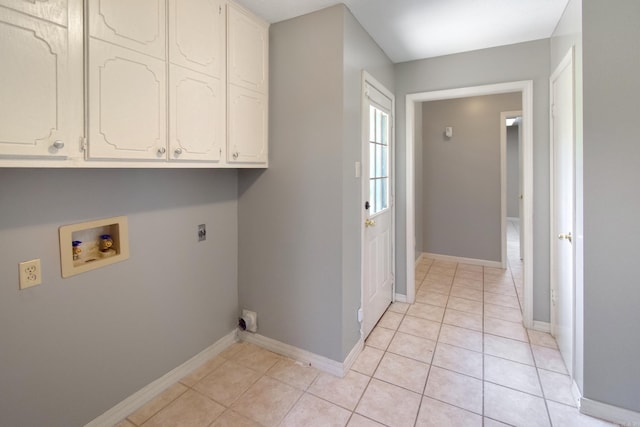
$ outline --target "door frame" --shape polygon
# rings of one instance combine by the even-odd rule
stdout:
[[[396,214],[395,191],[396,181],[395,144],[396,140],[395,135],[395,95],[369,73],[363,69],[361,81],[361,136],[360,140],[361,160],[369,153],[365,151],[365,142],[368,143],[369,128],[365,119],[369,115],[365,107],[368,103],[366,91],[367,85],[371,86],[390,99],[392,104],[390,114],[389,127],[389,166],[391,170],[389,192],[389,196],[391,220],[391,246],[392,250],[390,267],[393,279],[391,301],[395,301],[396,279]],[[366,242],[365,238],[364,223],[366,219],[366,213],[364,209],[365,198],[369,191],[369,183],[364,180],[364,172],[361,166],[363,161],[357,161],[355,175],[361,182],[361,193],[359,205],[360,209],[360,226],[361,242],[360,259],[361,295],[360,308],[358,312],[358,320],[360,324],[360,338],[365,339],[363,328],[364,319],[366,315],[364,311],[364,289],[365,265],[364,254]]]
[[[522,93],[522,110],[523,124],[522,143],[524,164],[522,172],[523,184],[523,193],[524,221],[522,225],[525,238],[524,247],[524,294],[523,323],[526,328],[533,328],[533,148],[533,80],[528,80],[503,83],[415,93],[406,95],[406,155],[405,159],[406,175],[406,289],[406,301],[412,304],[415,300],[415,146],[414,136],[415,117],[415,104],[430,101],[517,92]]]
[[[511,111],[504,111],[500,113],[500,170],[501,192],[501,261],[503,269],[507,268],[508,259],[507,252],[507,171],[507,132],[506,119],[516,117],[522,117],[522,110],[515,110]],[[520,182],[522,179],[522,172],[519,165],[518,171]],[[521,219],[522,213],[519,211],[519,218]]]
[[[557,238],[555,234],[557,219],[555,213],[555,185],[556,173],[555,162],[554,115],[553,106],[554,94],[553,83],[566,68],[570,67],[573,98],[572,103],[572,116],[573,156],[572,163],[573,189],[572,193],[573,205],[573,227],[570,231],[574,237],[574,241],[571,246],[573,263],[573,270],[571,288],[572,299],[571,304],[572,331],[571,344],[571,370],[569,374],[573,381],[576,362],[576,246],[576,181],[575,177],[576,167],[575,159],[576,153],[575,100],[575,74],[574,47],[572,46],[565,55],[549,78],[549,130],[550,152],[550,279],[550,327],[552,335],[556,336],[557,314],[553,302],[554,294],[558,291],[557,274],[557,255],[556,250]]]

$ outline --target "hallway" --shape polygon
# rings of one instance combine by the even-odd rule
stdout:
[[[571,382],[554,340],[549,334],[528,330],[522,326],[521,301],[518,296],[522,294],[522,264],[519,259],[517,223],[510,222],[508,230],[509,266],[507,270],[421,258],[416,267],[416,304],[393,303],[368,338],[363,351],[345,378],[338,378],[292,361],[248,343],[235,344],[120,423],[120,427],[145,426],[346,426],[470,426],[608,426],[612,424],[579,414],[571,395]]]

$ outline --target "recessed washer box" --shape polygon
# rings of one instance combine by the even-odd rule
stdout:
[[[62,277],[68,277],[129,259],[128,225],[126,215],[109,218],[62,226],[59,228]]]

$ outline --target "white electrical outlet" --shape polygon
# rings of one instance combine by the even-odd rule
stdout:
[[[19,263],[19,289],[25,289],[34,286],[42,284],[41,273],[41,264],[40,259],[35,259],[33,260]]]

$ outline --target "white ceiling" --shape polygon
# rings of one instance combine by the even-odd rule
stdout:
[[[355,17],[395,63],[541,39],[550,37],[569,0],[343,0]],[[238,0],[246,7],[270,22],[274,23],[318,10],[340,2],[333,0]]]

